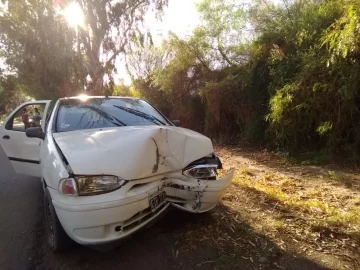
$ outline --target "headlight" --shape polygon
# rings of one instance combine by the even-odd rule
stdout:
[[[71,178],[67,178],[69,179],[61,179],[59,183],[59,192],[65,195],[73,196],[77,196],[78,195],[78,191],[77,186],[75,179]]]
[[[81,176],[67,179],[62,179],[59,184],[59,190],[62,194],[67,195],[94,195],[109,192],[118,189],[126,183],[126,180],[120,178],[115,176]]]
[[[219,166],[212,164],[200,164],[202,165],[197,165],[187,168],[183,170],[183,174],[188,177],[193,178],[208,180],[214,180],[216,179],[217,171],[217,167]]]

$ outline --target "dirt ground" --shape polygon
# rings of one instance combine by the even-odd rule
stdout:
[[[232,168],[236,168],[236,174],[234,182],[222,201],[221,205],[212,216],[216,217],[217,232],[226,237],[218,237],[217,242],[224,245],[224,249],[235,258],[240,256],[249,260],[253,269],[311,269],[315,267],[313,263],[321,267],[332,269],[360,269],[360,175],[356,169],[342,169],[333,164],[325,166],[295,165],[290,163],[284,158],[271,152],[242,148],[217,147],[217,151],[223,162],[225,170]],[[252,233],[242,233],[242,229],[246,231]],[[295,255],[298,259],[290,258]]]
[[[44,236],[43,219],[39,219],[33,242],[33,254],[29,255],[29,269],[227,269],[302,269],[360,269],[359,234],[360,214],[360,176],[356,170],[340,169],[333,165],[324,166],[294,165],[278,155],[270,152],[238,147],[217,147],[216,151],[224,163],[224,172],[232,167],[236,169],[235,178],[228,191],[218,206],[207,214],[196,215],[172,210],[150,228],[137,233],[120,247],[110,252],[102,253],[76,244],[71,252],[63,254],[54,254],[48,250]]]

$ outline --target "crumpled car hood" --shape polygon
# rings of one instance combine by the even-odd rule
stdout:
[[[187,129],[170,126],[140,126],[126,127],[73,131],[53,134],[54,139],[69,163],[74,173],[78,175],[115,175],[127,180],[139,179],[182,169],[192,162],[214,152],[213,147],[210,139],[196,132]]]

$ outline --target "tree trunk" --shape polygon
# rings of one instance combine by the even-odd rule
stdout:
[[[100,61],[94,59],[93,61],[89,61],[88,66],[88,72],[90,76],[91,80],[91,82],[88,87],[87,93],[93,95],[103,95],[104,89],[104,70]]]

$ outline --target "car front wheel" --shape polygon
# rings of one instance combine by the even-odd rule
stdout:
[[[62,227],[60,223],[54,208],[49,191],[48,191],[46,187],[44,194],[45,221],[46,236],[48,244],[54,252],[63,252],[70,248],[72,242]]]

